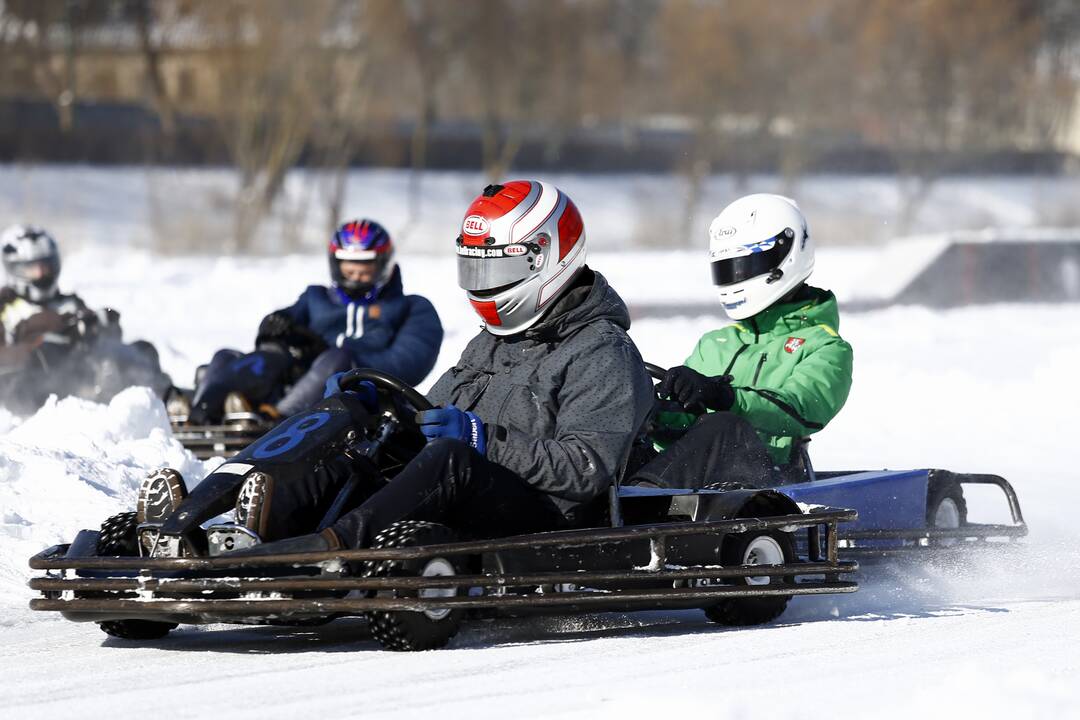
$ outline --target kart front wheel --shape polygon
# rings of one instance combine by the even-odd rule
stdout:
[[[754,532],[731,535],[725,538],[721,553],[721,561],[724,566],[778,565],[791,562],[794,557],[794,548],[790,534],[778,531]],[[749,626],[767,623],[779,617],[787,607],[790,596],[766,596],[762,597],[728,598],[705,610],[706,616],[712,621],[723,625],[736,626]],[[734,579],[734,584],[750,586],[761,586],[786,582],[783,578],[768,576],[751,576]]]
[[[96,550],[98,556],[138,556],[138,543],[136,535],[137,524],[135,511],[112,515],[102,523]],[[128,640],[150,640],[162,638],[178,626],[177,624],[135,619],[122,619],[97,623],[102,631],[113,637]]]
[[[410,651],[435,649],[445,646],[458,631],[463,617],[463,611],[447,608],[436,608],[423,611],[372,611],[368,613],[370,630],[374,638],[387,650]],[[399,521],[378,534],[372,548],[387,548],[441,544],[455,541],[455,536],[449,528],[435,523],[415,521]],[[411,577],[452,576],[461,573],[463,568],[455,557],[430,557],[410,560],[370,562],[363,575],[370,577]],[[434,588],[418,590],[393,590],[394,597],[426,598],[455,596],[459,590],[455,588]]]

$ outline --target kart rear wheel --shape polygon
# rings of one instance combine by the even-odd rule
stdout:
[[[372,635],[386,650],[411,651],[435,649],[445,646],[458,631],[463,617],[463,611],[445,608],[422,611],[372,611],[367,614]],[[456,539],[450,528],[434,523],[415,521],[399,521],[377,535],[372,548],[386,548],[451,543]],[[367,577],[384,577],[449,576],[461,573],[464,569],[459,560],[451,556],[399,561],[370,562],[363,572]],[[451,597],[459,593],[456,588],[419,590],[419,597]],[[418,592],[413,590],[392,591],[394,597],[418,597]]]
[[[932,481],[928,489],[926,517],[927,528],[957,529],[967,524],[967,506],[960,484],[954,481]],[[938,538],[930,540],[932,544],[943,546],[950,546],[955,544],[959,541],[954,538]]]
[[[135,511],[112,515],[102,523],[96,549],[98,556],[135,556],[139,554],[136,534],[137,524]],[[122,619],[102,622],[98,624],[102,631],[111,636],[127,640],[149,640],[162,638],[178,626],[177,624],[135,619]]]
[[[750,565],[772,565],[790,563],[794,558],[794,548],[790,534],[777,531],[743,533],[726,537],[721,552],[721,563],[725,566]],[[779,617],[787,607],[790,596],[728,598],[705,610],[706,616],[712,621],[723,625],[736,626],[749,626],[767,623]],[[784,578],[760,576],[734,579],[734,584],[756,586],[787,582]]]

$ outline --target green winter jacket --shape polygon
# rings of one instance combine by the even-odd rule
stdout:
[[[838,310],[835,296],[830,292],[805,285],[790,302],[776,304],[750,318],[708,333],[701,338],[685,365],[707,376],[732,375],[737,397],[731,411],[748,418],[768,448],[773,461],[779,464],[789,462],[793,441],[822,429],[842,408],[848,396],[852,380],[853,348],[838,335]],[[657,419],[661,425],[674,429],[688,426],[695,417],[680,413],[661,413]]]

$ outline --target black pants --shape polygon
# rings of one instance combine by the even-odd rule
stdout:
[[[548,496],[532,488],[517,474],[485,458],[461,440],[437,439],[429,443],[396,477],[357,508],[340,518],[332,527],[345,545],[350,548],[367,547],[379,532],[399,520],[420,520],[444,523],[467,536],[481,538],[551,530],[566,527],[569,523]]]
[[[766,487],[774,484],[774,468],[765,446],[750,423],[744,418],[731,412],[719,412],[701,415],[688,431],[664,451],[633,473],[627,484],[649,484],[666,488],[700,488],[715,483],[738,483],[750,487]]]
[[[326,380],[333,374],[351,368],[351,358],[344,349],[330,348],[317,356],[284,396],[282,394],[291,377],[303,368],[296,368],[296,362],[285,350],[271,349],[260,349],[247,354],[234,350],[219,350],[213,357],[193,397],[191,421],[195,424],[220,422],[225,398],[229,392],[239,392],[254,404],[275,403],[283,416],[288,416],[304,410],[322,397]]]

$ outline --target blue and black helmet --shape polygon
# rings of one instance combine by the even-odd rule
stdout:
[[[373,220],[360,219],[346,222],[340,225],[329,245],[329,259],[331,275],[334,285],[351,298],[358,299],[376,293],[390,278],[395,267],[393,243],[389,234],[383,226]],[[348,279],[344,277],[340,266],[343,261],[375,264],[375,271],[372,282],[362,282]]]

